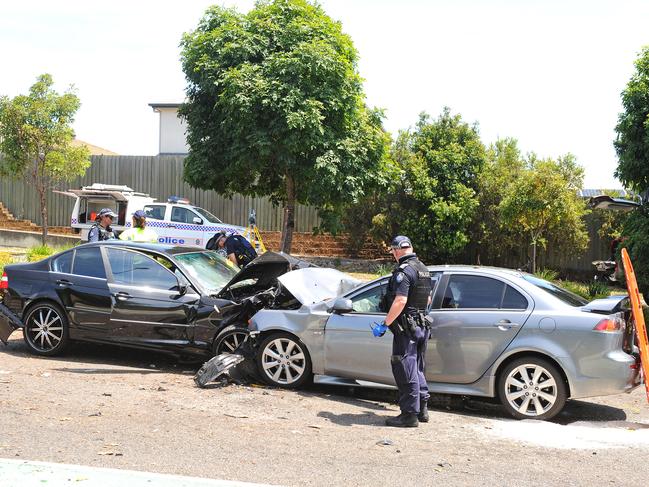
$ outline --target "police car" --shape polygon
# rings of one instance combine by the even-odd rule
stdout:
[[[241,234],[246,230],[244,227],[226,224],[207,210],[190,204],[188,199],[173,196],[168,199],[167,203],[158,202],[147,194],[137,192],[127,186],[98,184],[58,193],[77,198],[71,217],[71,225],[81,236],[82,240],[87,240],[89,230],[95,222],[96,215],[103,208],[111,208],[118,216],[112,227],[115,231],[120,232],[131,227],[133,212],[143,209],[147,216],[147,226],[157,233],[159,243],[205,247],[206,243],[216,232],[223,231]]]

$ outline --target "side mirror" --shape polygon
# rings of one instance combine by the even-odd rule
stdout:
[[[193,223],[196,224],[201,225],[203,224],[203,220],[202,219],[198,217],[194,217],[193,219]]]
[[[179,278],[177,286],[178,294],[181,296],[185,295],[188,292],[190,284],[183,278]]]
[[[333,305],[330,309],[330,311],[337,314],[346,313],[353,311],[353,308],[351,299],[341,298],[337,298]]]

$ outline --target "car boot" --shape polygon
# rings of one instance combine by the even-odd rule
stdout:
[[[398,416],[386,419],[386,425],[394,427],[417,427],[419,423],[416,413],[402,413]]]
[[[429,422],[429,415],[427,405],[428,407],[428,401],[423,399],[420,403],[420,411],[418,414],[418,421],[421,422],[425,423]]]

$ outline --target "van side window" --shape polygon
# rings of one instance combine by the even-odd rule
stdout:
[[[143,210],[148,218],[158,220],[164,220],[166,207],[165,205],[146,205]]]
[[[191,211],[187,209],[182,207],[175,206],[172,208],[171,221],[175,222],[186,223],[193,223],[193,218],[197,216],[196,214]]]

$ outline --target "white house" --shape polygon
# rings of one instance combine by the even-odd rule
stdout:
[[[188,153],[188,146],[186,140],[186,134],[187,124],[178,115],[178,110],[181,105],[180,103],[149,103],[153,110],[160,114],[159,137],[159,155],[184,155]]]

